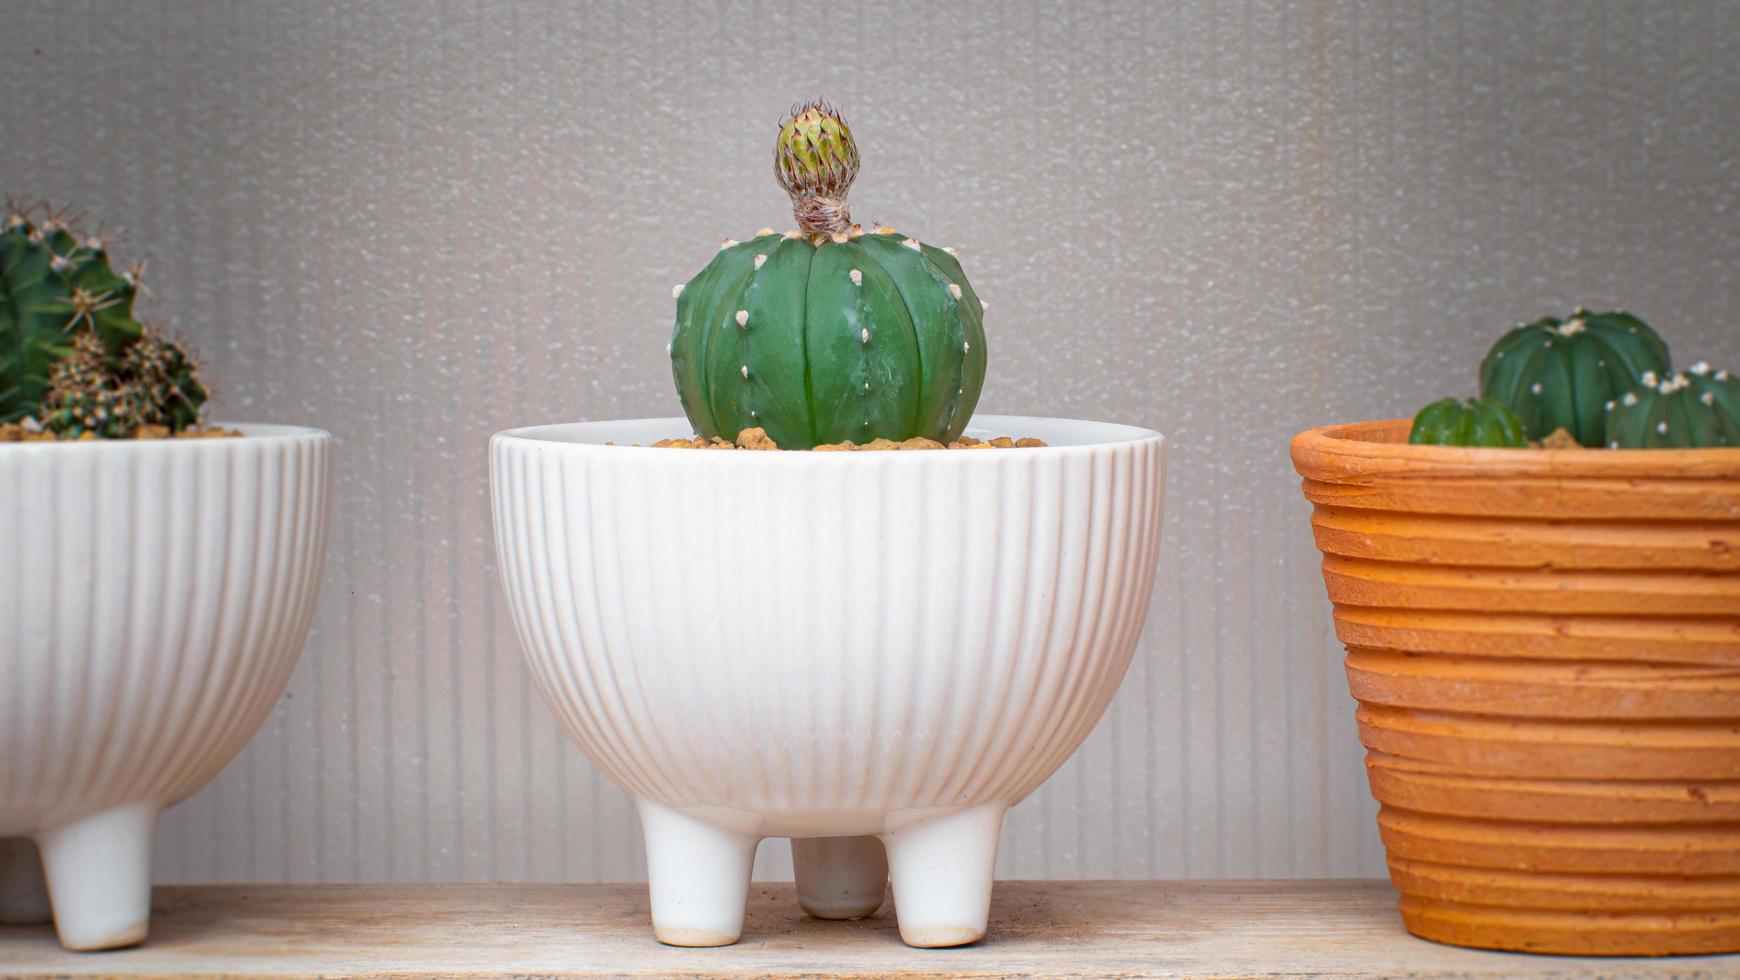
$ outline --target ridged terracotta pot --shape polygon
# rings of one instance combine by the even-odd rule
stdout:
[[[329,435],[316,429],[246,424],[241,438],[0,443],[0,904],[0,923],[53,921],[64,946],[77,950],[107,949],[141,942],[148,933],[152,834],[160,811],[198,791],[243,748],[283,693],[307,633],[320,580],[328,518]]]
[[[496,434],[490,448],[497,547],[508,601],[537,686],[580,748],[638,802],[645,836],[654,933],[661,942],[689,947],[731,944],[741,934],[754,852],[762,837],[791,837],[800,902],[823,919],[874,914],[891,878],[900,935],[914,947],[961,946],[984,936],[1003,812],[1033,792],[1084,741],[1115,693],[1139,638],[1152,590],[1162,519],[1162,437],[1142,428],[1071,420],[982,416],[968,432],[985,439],[1005,432],[1042,438],[1049,448],[894,452],[722,452],[641,447],[689,428],[682,418],[540,426]]]
[[[1310,430],[1294,438],[1291,457],[1302,477],[1338,634],[1348,648],[1347,671],[1391,874],[1406,927],[1421,937],[1466,946],[1556,953],[1638,955],[1740,951],[1740,449],[1634,451],[1469,449],[1407,445],[1408,421],[1393,419]]]

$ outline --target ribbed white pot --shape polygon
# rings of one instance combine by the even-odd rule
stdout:
[[[825,917],[865,916],[879,907],[890,870],[902,938],[916,946],[960,945],[984,935],[1001,816],[1064,763],[1098,721],[1124,674],[1148,609],[1162,524],[1162,438],[1152,431],[1112,424],[1018,417],[980,417],[969,434],[1039,436],[1051,448],[877,453],[735,452],[635,448],[688,430],[682,418],[586,423],[509,430],[493,437],[491,459],[497,546],[513,616],[537,685],[581,749],[639,802],[647,847],[655,935],[670,945],[722,945],[739,938],[754,849],[763,836],[791,836],[804,906]]]
[[[148,929],[151,842],[158,812],[196,792],[239,752],[281,696],[306,635],[321,575],[328,515],[328,434],[315,429],[245,424],[242,438],[0,445],[0,745],[0,921],[41,921],[52,911],[61,940],[69,949],[103,949],[140,942]]]

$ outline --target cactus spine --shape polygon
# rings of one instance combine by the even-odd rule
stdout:
[[[85,236],[76,220],[43,206],[23,207],[8,204],[0,229],[0,423],[32,419],[64,438],[127,436],[146,426],[159,426],[174,433],[197,423],[207,395],[193,360],[158,328],[147,328],[133,318],[133,304],[140,288],[138,268],[117,274],[112,268],[103,232]]]
[[[1606,445],[1613,449],[1702,448],[1740,445],[1740,384],[1725,371],[1713,371],[1702,361],[1685,372],[1663,380],[1653,373],[1645,374],[1639,386],[1607,404],[1605,424]]]
[[[847,197],[859,166],[858,148],[843,119],[823,102],[796,107],[781,124],[775,152],[775,176],[790,197],[799,229],[780,235],[767,228],[748,242],[727,241],[702,272],[676,290],[677,312],[669,352],[680,401],[698,434],[732,439],[744,428],[760,427],[783,448],[808,448],[825,443],[925,437],[947,444],[959,436],[975,408],[986,368],[982,305],[952,253],[882,227],[868,233],[851,222]]]
[[[1529,443],[1522,421],[1504,403],[1489,397],[1459,401],[1452,397],[1429,404],[1416,415],[1409,438],[1411,444],[1481,447],[1525,448]]]
[[[1480,368],[1480,393],[1506,403],[1522,420],[1531,439],[1544,439],[1562,426],[1584,446],[1602,445],[1606,421],[1605,404],[1633,389],[1644,372],[1669,373],[1668,347],[1648,324],[1626,312],[1590,313],[1578,308],[1569,320],[1546,317],[1507,332],[1490,350]]]

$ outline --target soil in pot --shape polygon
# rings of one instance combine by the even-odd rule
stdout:
[[[987,441],[964,435],[948,444],[922,437],[914,437],[901,441],[879,438],[860,445],[849,440],[838,443],[817,445],[808,451],[824,452],[835,451],[898,451],[1021,448],[1043,448],[1047,444],[1037,438],[1025,437],[1017,440],[1003,435]],[[742,429],[734,442],[722,438],[697,435],[693,439],[683,438],[664,439],[653,443],[653,448],[682,448],[728,450],[780,450],[780,446],[760,427]]]
[[[241,437],[243,433],[237,430],[215,427],[194,427],[172,433],[167,427],[155,425],[144,425],[135,430],[122,440],[147,440],[221,438]],[[0,423],[0,443],[21,442],[96,441],[96,434],[88,432],[73,440],[61,440],[52,432],[40,429],[30,429],[20,423]]]

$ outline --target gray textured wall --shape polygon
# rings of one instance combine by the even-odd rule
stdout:
[[[131,233],[153,262],[155,306],[205,351],[227,418],[312,423],[336,434],[339,498],[321,612],[290,692],[242,759],[161,827],[163,880],[626,879],[642,873],[630,804],[569,746],[528,686],[495,581],[482,459],[488,433],[513,424],[676,412],[665,360],[671,287],[700,267],[720,239],[790,222],[767,163],[773,122],[792,100],[822,92],[846,106],[866,154],[856,213],[958,248],[991,310],[987,410],[1118,419],[1162,428],[1172,439],[1167,545],[1146,638],[1114,709],[1081,753],[1009,822],[1000,868],[1011,876],[1228,876],[1374,873],[1381,866],[1353,726],[1285,439],[1306,424],[1404,413],[1430,397],[1468,390],[1482,348],[1506,322],[1583,304],[1629,306],[1668,332],[1679,353],[1740,366],[1740,4],[1724,3],[983,3],[799,2],[314,4],[11,2],[0,37],[0,188],[75,202]],[[790,867],[770,846],[762,873]]]

